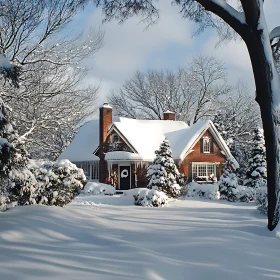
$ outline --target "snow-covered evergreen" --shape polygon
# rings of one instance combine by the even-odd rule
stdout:
[[[24,143],[19,137],[16,130],[14,129],[12,124],[9,120],[9,114],[10,110],[3,102],[0,97],[0,194],[5,194],[7,185],[7,179],[11,170],[18,170],[23,168],[26,166],[28,159],[28,154],[24,147]]]
[[[263,132],[263,129],[259,128],[254,129],[253,146],[251,153],[250,158],[248,162],[249,166],[247,171],[246,174],[246,178],[244,182],[245,185],[250,187],[257,188],[266,186],[267,178],[267,174],[266,153],[265,144]]]
[[[232,169],[233,164],[231,159],[227,159],[227,160],[224,164],[223,173],[221,177],[220,178],[219,183],[220,199],[222,199],[230,201],[235,201],[237,200],[236,191],[238,184],[238,179],[236,175]]]
[[[180,174],[176,166],[172,157],[172,152],[170,148],[169,142],[166,138],[160,146],[159,150],[155,151],[156,157],[152,165],[149,166],[147,170],[147,177],[149,181],[148,186],[149,189],[153,189],[158,190],[164,192],[167,196],[172,197],[179,197],[181,193],[181,188],[184,182],[184,175]]]

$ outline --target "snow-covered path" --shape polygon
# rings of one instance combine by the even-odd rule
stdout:
[[[17,280],[48,279],[70,280],[89,279],[101,280],[106,279],[168,279],[172,280],[181,279],[187,280],[204,279],[222,280],[239,279],[280,279],[279,257],[280,247],[280,240],[267,230],[265,217],[259,214],[251,204],[231,204],[220,202],[191,200],[172,202],[167,208],[146,208],[134,206],[117,205],[121,198],[113,197],[102,197],[80,197],[72,204],[64,208],[41,206],[18,207],[0,215],[0,271],[1,279]],[[98,200],[104,204],[93,204]]]

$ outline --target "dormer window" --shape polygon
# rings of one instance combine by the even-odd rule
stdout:
[[[112,138],[111,142],[114,143],[118,143],[119,141],[119,136],[117,134],[113,134],[112,137]]]
[[[203,142],[202,140],[203,148],[203,153],[210,153],[210,138],[208,137],[203,137]]]

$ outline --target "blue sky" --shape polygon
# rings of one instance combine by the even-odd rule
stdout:
[[[251,67],[246,48],[243,42],[230,42],[217,48],[214,46],[218,41],[218,37],[215,31],[209,30],[198,36],[192,36],[197,27],[195,24],[180,16],[178,7],[171,6],[170,1],[159,1],[160,15],[160,20],[154,25],[145,30],[146,23],[139,23],[140,18],[133,18],[120,25],[115,21],[103,24],[102,23],[103,16],[100,9],[97,9],[91,4],[86,7],[84,11],[77,16],[75,21],[72,25],[73,30],[76,29],[100,28],[105,31],[104,46],[93,57],[83,62],[84,65],[93,68],[85,79],[85,83],[93,84],[101,82],[100,95],[100,99],[96,102],[100,104],[105,101],[111,90],[118,88],[123,84],[125,80],[130,78],[136,70],[145,71],[148,69],[171,69],[175,70],[179,67],[185,67],[189,61],[191,61],[193,56],[201,54],[206,55],[214,55],[224,63],[228,70],[228,82],[233,84],[242,79],[247,82],[252,95],[254,94],[254,84]],[[265,7],[267,23],[270,30],[280,23],[279,17],[280,5],[280,0],[271,0],[265,2]]]

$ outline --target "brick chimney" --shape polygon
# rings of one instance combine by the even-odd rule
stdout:
[[[163,119],[166,120],[171,120],[175,121],[175,112],[169,111],[169,110],[163,113]]]
[[[112,108],[108,103],[104,103],[99,109],[99,159],[100,157],[99,166],[99,182],[105,183],[106,177],[108,176],[107,165],[105,161],[104,147],[104,143],[107,137],[108,130],[110,126],[112,123]]]

